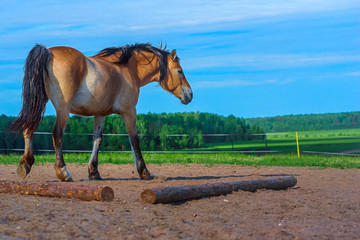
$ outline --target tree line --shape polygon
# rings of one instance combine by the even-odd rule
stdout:
[[[243,118],[239,118],[232,115],[226,117],[208,113],[190,112],[192,113],[181,113],[157,114],[153,113],[143,114],[139,114],[137,118],[137,129],[141,139],[141,148],[148,151],[186,149],[190,149],[203,147],[206,143],[215,142],[223,142],[262,139],[263,135],[253,135],[263,133],[263,131],[258,125],[249,125]],[[76,116],[71,116],[65,131],[65,135],[63,143],[65,150],[90,150],[92,146],[92,139],[93,125],[93,117],[89,118]],[[104,128],[104,134],[110,134],[103,137],[103,141],[101,146],[101,150],[106,151],[126,151],[130,150],[130,144],[127,136],[115,136],[111,134],[127,134],[125,125],[122,119],[118,114],[106,117]],[[33,145],[34,149],[53,149],[52,144],[52,135],[47,133],[52,132],[56,119],[54,116],[46,116],[41,122],[37,131],[40,133],[34,135]],[[14,133],[7,133],[7,126],[16,118],[0,115],[0,148],[11,149],[19,149],[23,148],[23,140],[21,136],[16,138]],[[229,134],[221,136],[209,136],[206,134]]]
[[[297,115],[281,116],[261,118],[250,118],[245,120],[250,124],[259,126],[263,131],[268,132],[276,132],[299,131],[328,130],[339,129],[343,129],[360,128],[360,112],[348,112],[346,113],[340,113],[318,114]]]

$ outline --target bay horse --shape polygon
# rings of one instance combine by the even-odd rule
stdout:
[[[159,48],[146,43],[107,48],[91,57],[87,57],[79,51],[73,48],[63,46],[48,48],[42,45],[36,45],[30,52],[26,60],[24,73],[22,97],[23,101],[23,106],[16,120],[12,123],[12,128],[23,134],[25,143],[25,149],[24,154],[18,165],[17,175],[24,179],[30,172],[31,168],[35,161],[32,148],[32,137],[44,115],[46,104],[49,98],[56,111],[56,122],[52,134],[56,158],[55,163],[56,177],[62,181],[73,181],[64,161],[62,149],[64,130],[68,122],[70,113],[82,116],[94,116],[94,137],[92,153],[88,165],[89,180],[102,180],[98,168],[98,155],[101,142],[104,122],[106,116],[112,114],[119,114],[124,120],[131,145],[137,171],[142,180],[154,179],[147,168],[140,149],[140,142],[136,127],[136,120],[137,116],[136,107],[141,87],[151,82],[158,82],[161,87],[181,100],[181,103],[186,104],[190,103],[193,97],[192,90],[185,76],[176,53],[175,49],[170,52],[160,46]]]

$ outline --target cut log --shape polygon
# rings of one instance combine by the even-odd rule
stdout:
[[[112,201],[114,198],[114,193],[113,189],[107,186],[89,186],[72,184],[66,183],[67,184],[57,183],[46,183],[23,181],[18,181],[0,180],[0,193],[16,193],[26,195],[34,195],[52,197],[60,197],[80,199],[80,200],[89,201],[95,200],[100,201]]]
[[[231,193],[231,192],[240,190],[253,192],[259,189],[265,189],[282,190],[287,189],[296,185],[297,179],[293,176],[285,176],[283,177],[263,179],[240,181],[225,182],[202,184],[203,185],[174,186],[150,189],[147,189],[141,193],[141,199],[148,203],[164,203],[182,201],[204,197],[209,197],[223,195]]]

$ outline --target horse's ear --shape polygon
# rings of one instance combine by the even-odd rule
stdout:
[[[175,60],[177,56],[176,51],[176,49],[175,49],[171,51],[170,55],[173,60]]]

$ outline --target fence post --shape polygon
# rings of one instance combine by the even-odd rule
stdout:
[[[266,132],[265,134],[265,151],[268,151],[268,145]]]
[[[300,160],[300,154],[299,147],[298,136],[298,132],[296,132],[296,137],[297,149],[298,157]]]

